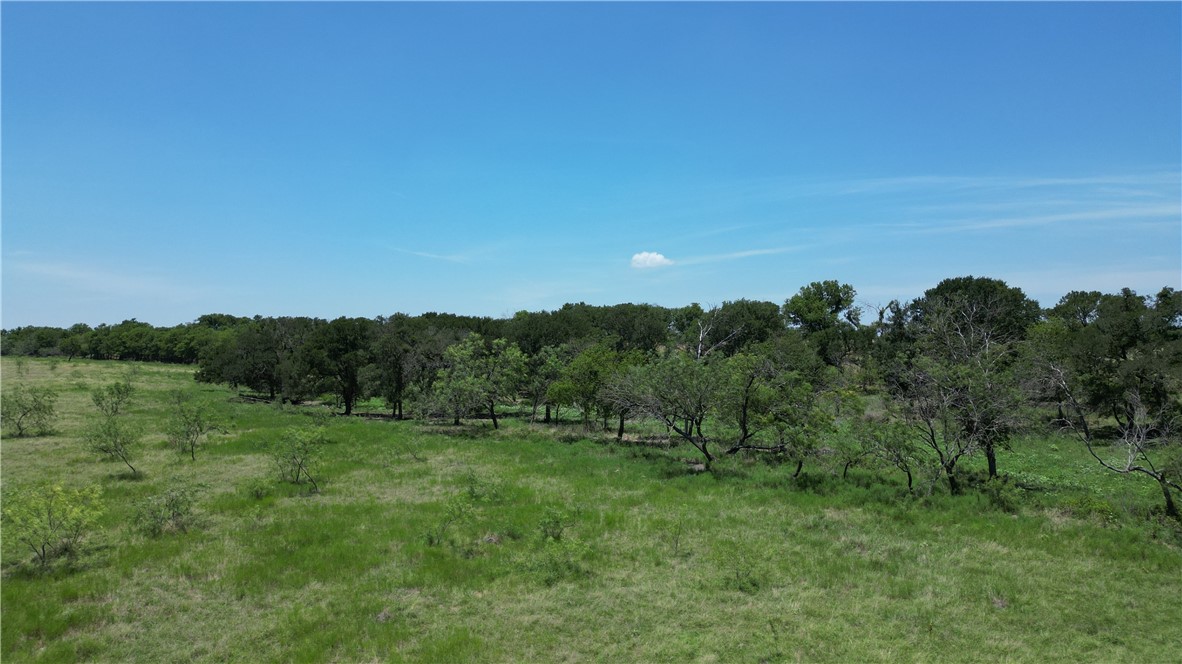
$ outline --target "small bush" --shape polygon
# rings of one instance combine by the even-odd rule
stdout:
[[[261,500],[270,495],[271,487],[269,483],[261,479],[257,479],[250,482],[246,488],[247,494],[257,500]]]
[[[45,566],[49,561],[59,556],[76,554],[84,539],[103,512],[100,487],[92,486],[78,490],[68,490],[54,484],[15,492],[4,501],[4,536],[25,544],[32,550],[41,566]]]
[[[539,523],[539,526],[543,540],[561,541],[566,528],[572,525],[573,520],[572,516],[567,510],[553,507],[549,507],[545,511],[542,518]]]
[[[1063,506],[1066,510],[1075,516],[1083,518],[1095,518],[1107,524],[1115,524],[1118,520],[1118,511],[1109,501],[1090,494],[1070,498],[1064,501]]]
[[[450,498],[445,506],[445,512],[443,517],[436,526],[426,533],[425,540],[429,546],[439,546],[449,541],[450,528],[454,525],[458,525],[468,518],[474,507],[473,499],[466,492]]]
[[[540,546],[518,561],[519,566],[536,575],[545,586],[552,586],[564,581],[574,581],[591,576],[591,571],[585,561],[591,552],[589,545],[572,538],[561,540],[548,539],[543,541]]]
[[[276,466],[281,480],[295,484],[301,484],[305,481],[310,483],[314,492],[319,491],[318,483],[314,477],[325,442],[325,436],[321,427],[313,428],[291,428],[271,447],[271,457]]]
[[[193,508],[197,493],[193,487],[179,486],[148,498],[139,503],[135,519],[136,525],[147,534],[154,537],[171,532],[187,532],[193,521]]]
[[[498,479],[485,479],[480,477],[473,471],[469,471],[465,476],[465,492],[472,501],[479,502],[496,502],[500,501],[503,491],[503,482]]]
[[[195,461],[195,451],[208,434],[218,428],[210,417],[207,406],[195,400],[191,395],[178,391],[172,396],[173,410],[167,429],[167,433],[170,444],[183,454],[187,454]]]

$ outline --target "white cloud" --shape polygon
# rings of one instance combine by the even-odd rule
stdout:
[[[654,268],[672,265],[674,262],[660,253],[654,252],[641,252],[633,255],[631,261],[631,267],[638,269]]]

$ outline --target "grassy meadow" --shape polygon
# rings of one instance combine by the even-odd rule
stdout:
[[[101,487],[105,512],[78,554],[41,567],[3,525],[2,661],[318,661],[359,662],[678,661],[728,662],[981,661],[1182,662],[1182,554],[1176,534],[1144,517],[1161,497],[1151,484],[1106,473],[1071,438],[1028,437],[998,456],[1001,471],[1012,476],[1005,496],[971,490],[962,496],[908,496],[899,473],[853,468],[848,477],[814,460],[794,482],[791,469],[747,459],[722,459],[712,473],[693,472],[694,450],[587,437],[574,421],[556,428],[506,416],[498,431],[479,419],[460,426],[331,416],[328,407],[285,407],[241,401],[229,388],[194,383],[191,367],[90,361],[2,360],[3,383],[53,386],[60,393],[54,434],[4,439],[0,451],[4,495],[40,483]],[[99,459],[81,443],[91,415],[90,390],[130,373],[136,391],[131,416],[143,426],[134,479],[120,462]],[[315,474],[321,490],[280,482],[267,448],[290,427],[322,428],[326,442]],[[190,461],[165,442],[171,393],[183,389],[208,406],[222,426]],[[178,485],[196,490],[193,520],[187,531],[149,535],[134,522],[141,501]]]

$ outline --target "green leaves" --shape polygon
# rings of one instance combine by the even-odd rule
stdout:
[[[28,387],[18,384],[3,393],[0,409],[3,414],[3,424],[14,436],[21,437],[31,433],[44,434],[52,432],[54,418],[56,413],[55,406],[58,396],[57,392],[48,387]]]
[[[131,462],[134,455],[134,449],[141,436],[140,427],[135,423],[129,421],[126,414],[134,389],[128,380],[124,380],[92,391],[92,400],[99,413],[97,421],[90,426],[83,436],[87,448],[92,452],[122,461],[131,470],[133,478],[139,474]]]
[[[31,549],[42,567],[58,556],[75,554],[82,542],[104,510],[101,499],[101,487],[93,486],[82,489],[66,489],[59,485],[45,485],[14,492],[4,500],[4,536],[23,543]]]
[[[277,469],[281,480],[300,485],[307,480],[312,486],[313,491],[320,491],[313,473],[316,471],[326,441],[323,429],[316,427],[293,427],[286,430],[282,436],[273,444],[270,450],[271,458]]]

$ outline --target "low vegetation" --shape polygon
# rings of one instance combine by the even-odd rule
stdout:
[[[466,418],[398,420],[382,396],[358,397],[348,418],[329,392],[298,405],[242,399],[232,387],[194,382],[192,366],[30,358],[22,360],[20,383],[58,394],[52,434],[3,438],[3,608],[0,657],[5,661],[557,661],[1171,661],[1179,658],[1178,620],[1182,613],[1182,535],[1164,508],[1159,480],[1144,473],[1116,474],[1096,461],[1121,469],[1130,452],[1119,425],[1089,416],[1092,436],[1084,441],[1047,417],[998,439],[996,475],[985,452],[961,455],[954,468],[960,491],[948,491],[949,474],[881,391],[836,387],[817,397],[808,372],[752,385],[753,404],[777,389],[830,416],[789,414],[769,405],[748,412],[746,446],[730,453],[716,441],[741,439],[741,411],[711,407],[700,422],[671,417],[677,433],[639,407],[628,415],[628,431],[617,439],[618,421],[588,428],[589,413],[576,406],[546,424],[527,398],[514,407],[487,393]],[[86,444],[101,417],[94,397],[125,383],[132,391],[118,411],[136,431],[135,474],[120,471],[122,459],[95,455]],[[178,455],[178,390],[220,429]],[[721,377],[730,395],[760,373],[746,360]],[[6,379],[18,372],[8,356],[1,369]],[[481,415],[491,401],[500,421]]]

